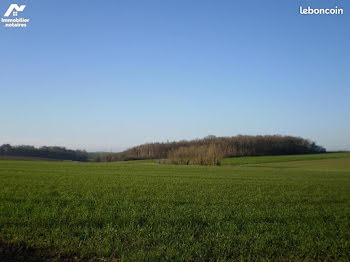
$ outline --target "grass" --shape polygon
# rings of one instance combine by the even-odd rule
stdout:
[[[337,153],[326,153],[318,154],[296,155],[292,155],[270,156],[263,156],[255,157],[257,156],[239,157],[234,157],[222,159],[221,162],[222,165],[235,165],[254,164],[271,163],[280,162],[303,161],[310,160],[333,159],[346,158],[350,158],[350,152],[341,152]]]
[[[0,161],[3,160],[12,160],[29,161],[65,161],[63,160],[54,159],[48,158],[36,157],[20,156],[6,156],[0,155]]]
[[[304,161],[282,162],[280,156],[274,163],[249,160],[254,164],[216,167],[162,165],[144,162],[91,163],[30,161],[0,161],[0,243],[22,243],[27,246],[61,255],[80,254],[88,258],[119,259],[123,261],[219,261],[252,260],[315,261],[319,260],[348,261],[350,254],[350,157],[311,160],[310,155],[304,157]]]

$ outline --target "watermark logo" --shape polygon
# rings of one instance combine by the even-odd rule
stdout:
[[[8,17],[12,13],[13,16],[17,16],[18,14],[18,12],[22,12],[25,9],[26,5],[23,5],[19,6],[16,4],[11,4],[4,15],[4,17]]]
[[[309,5],[307,8],[303,8],[301,5],[298,12],[302,15],[342,15],[344,12],[343,8],[338,8],[338,6],[336,6],[333,8],[311,8]]]
[[[18,17],[19,13],[24,11],[26,5],[10,4],[10,5],[4,15],[5,18],[1,18],[1,21],[4,25],[4,27],[21,28],[25,28],[31,19],[27,18]],[[11,18],[14,17],[16,18]]]

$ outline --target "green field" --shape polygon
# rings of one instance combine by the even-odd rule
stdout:
[[[310,160],[333,159],[346,158],[350,158],[350,153],[346,152],[341,152],[343,153],[327,153],[317,154],[297,155],[293,155],[271,156],[263,156],[255,157],[257,156],[239,157],[235,157],[222,159],[221,162],[222,165],[235,165],[254,164],[271,163],[284,162],[301,161]]]
[[[0,161],[0,252],[5,259],[9,254],[29,260],[25,256],[50,258],[71,257],[114,259],[124,261],[235,261],[239,260],[310,261],[349,261],[350,255],[350,154],[329,155],[303,156],[284,163],[285,157],[272,157],[238,158],[227,160],[227,166],[214,167],[198,166],[179,166],[142,162],[90,163],[31,161]]]

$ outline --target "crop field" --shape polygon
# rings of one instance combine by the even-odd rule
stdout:
[[[178,166],[139,161],[104,163],[92,163],[0,160],[0,260],[4,261],[14,257],[19,260],[31,261],[69,259],[80,260],[97,259],[111,261],[255,261],[350,261],[350,154],[339,153],[336,158],[334,154],[301,156],[284,162],[286,157],[258,157],[226,159],[227,164],[219,167],[199,166]]]
[[[333,159],[346,158],[350,158],[350,153],[344,152],[340,153],[324,153],[318,154],[296,155],[292,155],[270,156],[260,156],[258,157],[254,156],[242,157],[226,158],[221,160],[221,164],[224,165],[233,165],[252,164],[273,163],[282,162],[303,161],[310,160]]]

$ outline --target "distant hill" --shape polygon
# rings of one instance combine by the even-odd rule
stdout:
[[[63,160],[48,158],[33,157],[25,156],[12,156],[0,155],[0,160],[6,160],[13,161],[11,160],[24,161],[72,161],[70,160]]]
[[[122,152],[102,155],[96,160],[101,161],[115,161],[132,160],[155,159],[168,159],[168,162],[179,164],[208,164],[212,165],[219,164],[221,158],[227,157],[246,156],[284,155],[312,154],[317,153],[322,153],[326,152],[325,148],[315,144],[315,142],[299,137],[275,135],[253,136],[240,135],[231,137],[221,137],[209,136],[202,139],[197,139],[188,141],[184,140],[176,142],[158,143],[148,143],[131,148]]]
[[[111,152],[88,152],[88,157],[89,161],[94,161],[100,158],[100,157],[104,157],[103,156],[111,154]]]
[[[78,150],[73,150],[67,149],[63,147],[51,146],[45,146],[38,148],[31,146],[26,145],[16,146],[12,146],[9,144],[5,144],[0,147],[0,157],[4,158],[9,157],[15,158],[14,157],[20,158],[22,157],[28,159],[28,158],[43,159],[71,160],[72,161],[88,161],[88,155],[86,151]]]

